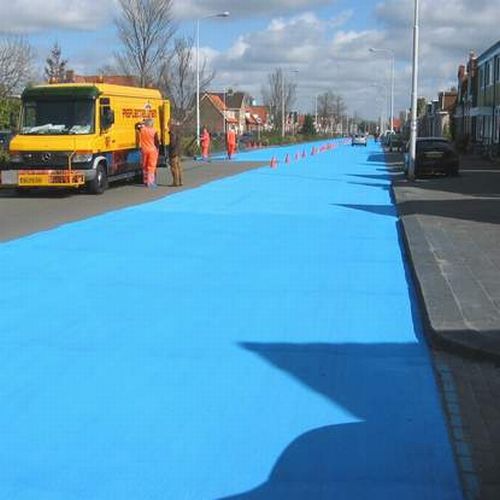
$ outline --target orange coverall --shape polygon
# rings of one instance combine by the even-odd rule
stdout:
[[[228,157],[230,160],[236,151],[236,135],[235,131],[231,129],[227,131],[226,138],[226,146]]]
[[[159,154],[158,143],[159,143],[157,133],[153,127],[142,126],[140,130],[140,143],[142,158],[143,179],[145,184],[150,187],[155,185],[155,177]]]
[[[205,129],[204,129],[201,135],[200,139],[200,143],[201,147],[202,157],[204,160],[208,160],[209,151],[210,147],[210,143],[211,141],[209,132]]]

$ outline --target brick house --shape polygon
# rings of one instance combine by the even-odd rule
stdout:
[[[455,137],[456,141],[465,147],[476,138],[477,118],[478,71],[477,70],[477,57],[473,51],[471,51],[466,65],[460,65],[457,74],[458,83],[457,90],[457,101],[454,115],[455,131]]]
[[[236,121],[233,115],[226,110],[223,102],[217,94],[206,92],[200,97],[200,127],[206,126],[211,134],[223,134],[228,124],[236,124]],[[194,112],[192,121],[197,118]]]
[[[423,136],[436,137],[451,136],[451,127],[457,101],[457,97],[458,93],[456,89],[452,89],[447,91],[443,91],[438,94],[438,99],[432,101],[427,104],[426,112],[421,118],[419,125],[419,134]]]
[[[466,146],[470,143],[489,144],[500,144],[500,139],[500,39],[478,57],[471,51],[467,65],[460,65],[458,69],[458,90],[457,105],[455,113],[456,139]]]
[[[496,144],[500,143],[500,40],[490,47],[477,58],[478,83],[477,90],[477,106],[474,111],[477,118],[476,132],[475,137],[476,141],[485,144]]]
[[[248,106],[246,112],[246,131],[259,133],[263,131],[269,130],[270,126],[269,121],[269,116],[270,116],[268,108],[265,106]]]
[[[246,126],[246,117],[247,109],[251,104],[251,99],[249,95],[244,92],[234,91],[230,89],[226,92],[212,92],[211,95],[218,97],[220,101],[224,104],[227,115],[229,116],[231,120],[235,120],[236,133],[241,134],[247,131]]]

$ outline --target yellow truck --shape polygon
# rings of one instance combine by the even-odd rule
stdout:
[[[158,90],[99,83],[37,85],[26,89],[22,95],[22,107],[19,132],[10,143],[9,149],[10,161],[1,170],[1,186],[14,187],[20,190],[36,187],[67,187],[78,188],[86,186],[89,192],[100,195],[107,187],[109,182],[141,175],[140,155],[136,125],[148,117],[154,119],[155,127],[161,139],[162,149],[169,145],[169,133],[170,105],[168,100],[164,100]]]

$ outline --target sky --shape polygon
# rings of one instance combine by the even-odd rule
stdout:
[[[395,56],[395,114],[410,106],[413,10],[415,0],[174,0],[174,9],[179,34],[193,35],[197,18],[229,10],[229,18],[205,19],[200,23],[201,51],[217,74],[212,86],[215,91],[230,88],[248,92],[260,101],[262,88],[266,83],[268,74],[279,68],[285,69],[288,78],[297,85],[297,109],[313,113],[317,94],[330,90],[343,96],[350,114],[372,119],[387,111],[390,92],[391,59],[389,51],[369,52],[370,47],[393,51]],[[0,34],[20,34],[27,37],[36,50],[40,69],[55,40],[59,43],[70,67],[78,73],[91,74],[104,65],[113,61],[113,52],[120,48],[112,18],[118,14],[117,0],[1,0]],[[481,53],[500,39],[500,0],[421,0],[419,95],[435,100],[438,92],[456,86],[458,65],[466,61],[471,50]]]

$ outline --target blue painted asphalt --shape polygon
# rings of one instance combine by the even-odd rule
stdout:
[[[276,169],[261,168],[148,203],[71,224],[0,245],[0,264],[2,271],[0,377],[0,498],[9,500],[208,499],[229,498],[287,500],[343,499],[458,500],[461,494],[427,349],[424,345],[402,254],[384,161],[377,144],[364,148],[341,147]],[[264,159],[296,152],[297,148],[250,152],[239,159]]]

